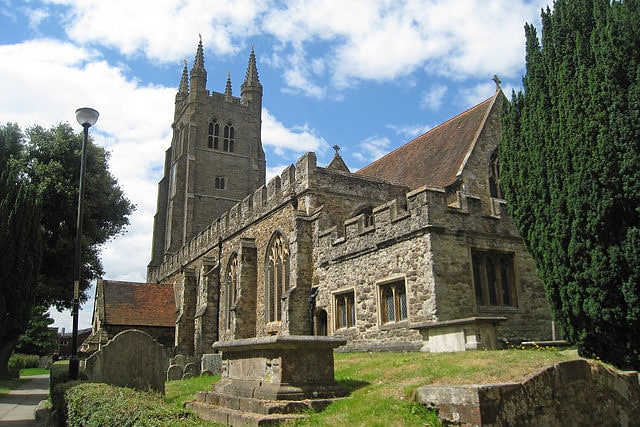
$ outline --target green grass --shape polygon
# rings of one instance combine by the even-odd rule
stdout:
[[[436,414],[413,400],[417,388],[426,385],[441,385],[482,384],[520,381],[540,369],[558,362],[578,358],[576,351],[560,351],[554,348],[539,348],[532,349],[517,349],[494,351],[477,351],[454,353],[340,353],[335,355],[335,378],[349,393],[347,397],[336,401],[321,412],[309,414],[307,419],[286,424],[297,426],[394,426],[411,427],[440,426]],[[211,384],[219,377],[203,377],[169,382],[166,385],[166,399],[180,407],[184,401],[193,400],[196,391],[211,389]]]
[[[0,380],[0,394],[6,394],[10,391],[15,389],[29,381],[26,377],[43,374],[48,374],[49,370],[37,368],[25,368],[20,371],[20,379]]]
[[[49,374],[51,372],[47,369],[39,368],[27,368],[20,370],[20,376],[23,377],[27,377],[37,375]]]
[[[194,399],[196,392],[201,391],[207,391],[211,390],[211,385],[220,379],[220,376],[202,376],[181,380],[165,382],[165,397],[168,402],[180,408],[183,408],[183,403]]]

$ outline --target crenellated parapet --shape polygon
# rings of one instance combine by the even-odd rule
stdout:
[[[158,282],[177,271],[181,270],[190,262],[217,247],[219,241],[223,241],[237,234],[262,218],[290,203],[297,203],[297,197],[304,194],[312,186],[309,182],[314,179],[316,169],[324,169],[317,166],[317,160],[314,153],[307,153],[300,158],[295,166],[291,165],[283,170],[281,174],[272,178],[266,186],[262,186],[225,212],[185,245],[177,253],[166,256],[162,264],[156,268],[150,268],[148,272],[148,281],[153,282]]]
[[[406,194],[406,198],[393,200],[373,208],[372,215],[362,214],[348,219],[341,224],[326,228],[321,228],[322,212],[317,215],[318,262],[322,266],[354,256],[358,256],[426,233],[479,233],[488,234],[497,233],[503,236],[519,237],[511,221],[502,221],[506,212],[504,200],[491,199],[491,212],[483,211],[480,197],[464,192],[457,192],[455,203],[447,203],[447,195],[444,189],[423,186]]]

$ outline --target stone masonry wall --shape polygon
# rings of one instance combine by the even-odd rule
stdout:
[[[316,228],[317,238],[317,278],[313,280],[321,285],[316,306],[329,314],[328,330],[349,339],[348,348],[359,349],[376,347],[393,348],[416,348],[422,340],[415,330],[411,329],[412,325],[477,316],[506,316],[508,320],[499,331],[499,336],[524,337],[535,339],[549,339],[551,334],[549,309],[544,298],[544,290],[521,240],[510,220],[506,217],[491,216],[484,212],[478,198],[459,192],[459,207],[448,206],[444,190],[422,188],[407,194],[405,211],[401,202],[393,201],[374,209],[374,225],[366,229],[361,217],[344,222],[344,236],[340,236],[339,226],[324,230]],[[523,265],[519,278],[519,307],[492,307],[482,311],[475,305],[470,247],[494,248],[514,252],[517,263],[516,269]],[[394,279],[403,279],[407,288],[408,320],[393,324],[381,325],[378,286]],[[355,327],[335,331],[335,295],[347,291],[355,293],[356,323]]]

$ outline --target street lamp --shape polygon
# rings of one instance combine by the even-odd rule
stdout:
[[[78,123],[82,125],[83,129],[83,137],[82,142],[78,202],[75,248],[74,277],[74,291],[72,313],[73,320],[71,357],[69,365],[69,377],[72,379],[77,379],[79,368],[79,361],[77,352],[78,340],[78,323],[79,301],[79,287],[81,276],[81,241],[83,225],[84,197],[86,158],[86,147],[88,139],[88,129],[97,122],[99,115],[97,111],[91,108],[85,107],[77,109],[75,113]]]

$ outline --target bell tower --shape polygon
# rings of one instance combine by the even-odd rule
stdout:
[[[230,76],[228,73],[224,92],[209,92],[206,87],[207,81],[202,41],[200,39],[191,71],[188,73],[186,60],[176,97],[171,147],[165,152],[164,175],[158,186],[158,199],[153,232],[152,257],[148,269],[159,266],[167,256],[172,255],[226,211],[265,183],[266,165],[261,139],[262,86],[258,76],[255,54],[252,47],[240,97],[233,96]]]

